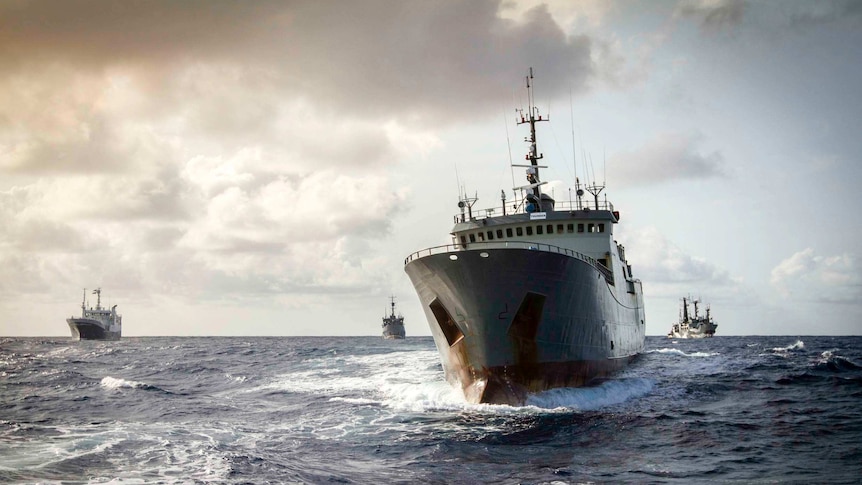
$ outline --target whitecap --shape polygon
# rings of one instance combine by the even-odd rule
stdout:
[[[229,373],[225,373],[225,377],[228,379],[238,383],[242,383],[246,381],[247,380],[247,376],[235,376]]]
[[[655,349],[647,351],[646,353],[677,354],[686,357],[710,357],[720,355],[719,353],[711,352],[697,352],[687,353],[681,350],[673,348],[664,348],[660,349]]]
[[[794,344],[784,347],[780,347],[772,348],[772,352],[787,352],[795,350],[799,350],[804,349],[804,342],[801,340],[797,340]]]
[[[128,380],[106,376],[101,380],[100,385],[105,388],[109,389],[130,388],[145,388],[149,387],[147,384],[135,381]]]

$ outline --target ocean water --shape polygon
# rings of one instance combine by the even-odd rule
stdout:
[[[0,338],[0,482],[251,483],[522,483],[862,483],[862,337],[723,337],[685,341],[648,336],[646,351],[625,372],[590,388],[552,390],[532,397],[526,407],[467,404],[444,380],[433,342],[428,336],[388,342],[377,338],[181,338],[128,338],[115,342],[74,341],[63,338]]]

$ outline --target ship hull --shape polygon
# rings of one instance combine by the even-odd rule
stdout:
[[[406,334],[405,330],[403,325],[392,325],[384,327],[383,338],[388,340],[391,339],[404,339]]]
[[[712,326],[709,326],[703,329],[690,329],[686,331],[678,331],[672,330],[668,335],[669,338],[686,339],[691,339],[710,338],[714,336],[716,327]]]
[[[440,355],[447,380],[463,389],[465,397],[470,402],[521,405],[529,394],[553,388],[582,386],[597,378],[605,377],[623,368],[643,350],[645,332],[642,295],[639,282],[633,282],[631,292],[611,285],[597,269],[583,260],[563,254],[535,250],[508,249],[466,250],[425,256],[409,261],[404,267],[419,296]]]
[[[119,332],[112,332],[105,329],[103,324],[97,320],[84,318],[68,318],[67,322],[70,328],[73,339],[82,340],[119,340],[121,336]]]

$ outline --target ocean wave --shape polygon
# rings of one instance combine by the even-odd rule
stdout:
[[[529,395],[523,406],[514,406],[503,404],[471,403],[466,401],[461,390],[442,380],[417,384],[407,384],[389,387],[388,396],[380,403],[384,406],[403,412],[427,413],[440,412],[460,412],[479,415],[498,416],[533,414],[564,413],[591,411],[619,405],[646,395],[653,391],[654,384],[652,380],[641,378],[626,378],[605,381],[595,386],[575,388],[557,388]]]
[[[821,352],[821,358],[811,364],[813,368],[820,371],[837,372],[857,371],[862,369],[862,366],[861,366],[842,356],[835,355],[832,351],[828,351]]]
[[[526,402],[530,405],[545,409],[557,409],[562,408],[580,411],[589,411],[614,406],[646,395],[652,392],[655,384],[652,380],[644,378],[625,378],[604,381],[597,386],[574,388],[562,388],[554,389],[530,396]]]
[[[41,441],[37,440],[4,448],[4,467],[0,468],[0,476],[10,477],[1,473],[12,469],[22,471],[20,477],[45,477],[39,483],[59,483],[63,481],[86,482],[85,476],[91,481],[106,482],[110,476],[112,482],[153,483],[202,483],[223,482],[231,475],[230,456],[217,448],[215,441],[235,442],[240,436],[235,428],[215,429],[204,426],[195,427],[192,431],[181,425],[166,425],[162,423],[135,423],[115,423],[109,430],[95,425],[79,425],[59,427],[34,427],[30,432],[43,432],[52,436],[51,440]],[[89,470],[89,463],[109,463],[111,468],[100,477]],[[135,459],[118,463],[113,460],[119,454],[125,453],[129,445],[134,447]],[[82,480],[68,480],[75,474],[80,474]]]
[[[342,356],[334,354],[321,358],[303,360],[303,364],[306,368],[277,376],[275,380],[263,385],[244,390],[243,393],[266,392],[284,392],[338,395],[361,393],[366,395],[389,396],[393,387],[398,388],[402,385],[410,386],[428,382],[443,381],[439,365],[431,365],[440,362],[435,351],[416,351],[358,356]]]
[[[106,376],[100,382],[101,387],[111,390],[115,390],[127,388],[132,389],[138,389],[152,391],[159,391],[170,395],[171,393],[159,387],[141,382]]]
[[[826,380],[829,378],[807,372],[799,374],[793,374],[780,377],[774,381],[778,384],[784,385],[803,384],[808,384],[821,382]]]
[[[720,355],[719,353],[713,352],[697,352],[687,353],[681,350],[673,348],[663,348],[659,349],[655,349],[647,351],[646,353],[676,354],[686,357],[710,357]]]
[[[147,384],[141,382],[133,381],[107,376],[101,380],[100,384],[101,386],[109,389],[130,388],[144,388],[148,386]]]
[[[480,407],[485,405],[472,405],[466,401],[461,391],[444,380],[438,377],[421,382],[403,383],[390,383],[382,388],[383,396],[381,403],[385,406],[401,411],[419,412],[440,411],[451,411],[466,410],[472,407]]]
[[[797,340],[795,343],[785,347],[778,347],[770,349],[774,352],[783,353],[796,350],[800,350],[804,349],[804,342],[801,340]]]

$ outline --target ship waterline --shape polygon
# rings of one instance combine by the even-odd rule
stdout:
[[[68,318],[67,321],[71,331],[71,338],[81,340],[120,340],[120,332],[106,330],[105,326],[102,322],[95,320],[83,318]]]

